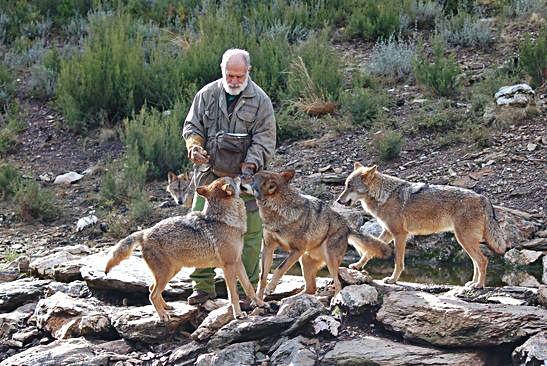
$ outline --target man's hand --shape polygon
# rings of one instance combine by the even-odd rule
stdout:
[[[188,152],[188,157],[194,164],[199,165],[207,163],[209,161],[209,157],[207,151],[202,147],[198,145],[193,145]]]
[[[241,168],[242,176],[245,178],[250,178],[256,171],[256,165],[253,163],[247,163],[245,162],[241,164]]]

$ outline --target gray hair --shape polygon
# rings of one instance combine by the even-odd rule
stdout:
[[[237,56],[235,55],[243,56],[244,61],[247,67],[251,67],[249,52],[243,49],[232,48],[225,51],[222,57],[222,61],[220,65],[222,70],[224,71],[228,62],[232,56]]]

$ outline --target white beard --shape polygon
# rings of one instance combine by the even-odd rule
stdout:
[[[235,96],[240,94],[247,86],[248,85],[249,75],[247,74],[244,82],[237,88],[233,88],[229,86],[227,82],[225,76],[223,71],[223,73],[222,84],[225,91],[229,94]]]

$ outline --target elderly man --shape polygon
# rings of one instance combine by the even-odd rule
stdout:
[[[203,87],[194,98],[192,105],[184,123],[183,132],[189,158],[195,165],[194,181],[196,186],[206,184],[221,176],[234,176],[238,175],[249,176],[264,168],[274,152],[276,139],[276,128],[273,107],[269,97],[249,76],[251,66],[249,53],[241,49],[229,49],[223,55],[221,64],[222,78]],[[254,197],[242,195],[247,207],[247,231],[244,237],[244,246],[242,258],[248,276],[255,289],[259,276],[259,258],[262,235],[262,225]],[[198,269],[192,273],[191,277],[194,282],[194,291],[188,299],[188,304],[200,304],[211,298],[216,297],[214,282],[214,269]],[[204,198],[196,194],[192,206],[192,210],[201,210],[205,203]]]

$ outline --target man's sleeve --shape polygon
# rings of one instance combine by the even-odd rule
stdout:
[[[258,170],[264,169],[270,159],[274,154],[276,142],[276,126],[273,107],[270,99],[266,98],[260,106],[252,133],[251,145],[247,152],[245,163],[254,163]]]
[[[205,129],[203,123],[203,115],[205,109],[203,99],[203,93],[199,92],[195,96],[187,116],[184,123],[182,135],[185,140],[187,150],[196,145],[203,147],[205,139]]]

